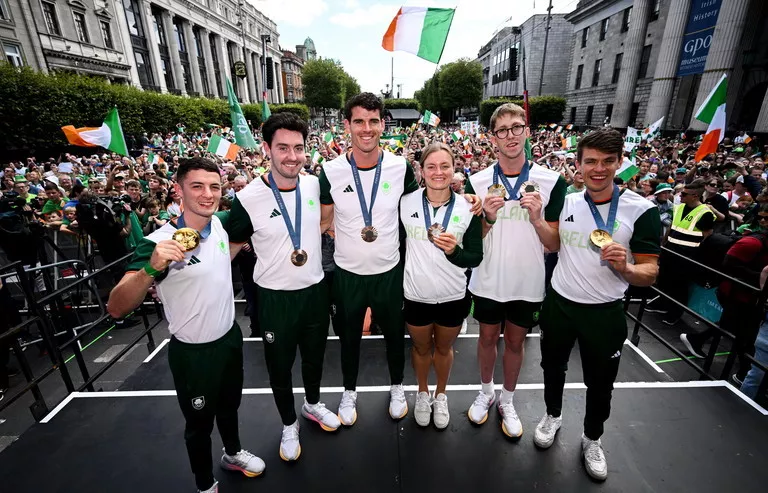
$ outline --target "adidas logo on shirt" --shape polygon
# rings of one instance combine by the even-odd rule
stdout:
[[[574,219],[572,214],[571,216],[570,216],[564,220],[566,221],[564,222],[574,222]]]
[[[281,212],[274,208],[270,216],[268,217],[273,218],[279,216],[281,216]]]
[[[190,261],[186,264],[188,265],[192,265],[197,264],[201,262],[197,257],[193,255],[190,259]]]
[[[619,358],[621,354],[621,351],[617,351],[616,353],[612,355],[610,359],[612,359]]]
[[[419,218],[418,212],[415,212],[415,213],[410,216],[410,217],[415,218]]]
[[[353,188],[349,185],[342,191],[345,193],[349,193],[354,192]]]

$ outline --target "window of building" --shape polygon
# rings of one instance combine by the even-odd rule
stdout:
[[[170,62],[164,58],[161,58],[161,70],[164,76],[167,88],[170,90],[175,89],[175,82],[171,71],[169,65]]]
[[[186,40],[184,35],[182,26],[176,23],[173,23],[173,27],[174,33],[176,37],[178,46],[180,52],[187,52]]]
[[[49,2],[42,2],[43,11],[47,29],[49,33],[59,36],[61,35],[60,27],[58,21],[54,4]]]
[[[592,85],[592,87],[598,86],[599,82],[600,75],[602,63],[602,59],[599,59],[595,61],[593,72]]]
[[[86,25],[85,15],[80,12],[73,12],[74,23],[77,35],[79,41],[85,43],[90,43],[90,42]]]
[[[287,74],[286,77],[286,81],[287,85],[291,86],[293,83],[293,79],[292,74]]]
[[[167,46],[167,41],[163,26],[162,20],[159,13],[153,13],[152,18],[153,16],[153,25],[154,29],[159,41],[159,45]]]
[[[575,84],[574,88],[576,89],[580,89],[582,80],[583,72],[584,65],[582,64],[577,67],[577,71]]]
[[[589,27],[587,27],[583,29],[582,33],[581,44],[581,48],[585,48],[587,45],[588,40],[589,36]]]
[[[571,107],[570,112],[569,124],[570,123],[575,123],[576,116],[576,112],[577,108],[575,107]]]
[[[23,66],[23,60],[20,47],[17,45],[7,43],[3,43],[4,51],[7,62],[16,67],[20,67]]]
[[[141,51],[134,50],[134,52],[136,63],[136,68],[138,72],[140,83],[144,89],[148,89],[148,86],[154,86],[154,81],[148,59],[148,55]]]
[[[199,58],[204,58],[204,53],[201,34],[198,29],[194,29],[193,32],[194,41],[195,45],[196,55]]]
[[[588,106],[587,108],[585,121],[586,125],[591,125],[592,123],[592,119],[594,110],[594,106]]]
[[[0,0],[0,20],[6,20],[10,21],[11,20],[9,8],[7,4],[7,0]]]
[[[608,104],[606,107],[606,122],[604,123],[610,123],[610,120],[612,116],[613,108],[614,105],[612,104]]]
[[[622,14],[622,21],[621,32],[627,32],[631,21],[632,7],[628,7],[630,8],[625,9]]]
[[[611,83],[617,83],[619,79],[623,57],[623,53],[616,54],[614,65],[612,78]]]
[[[607,33],[609,24],[609,18],[606,18],[601,21],[599,40],[603,42],[606,38]]]
[[[140,14],[141,8],[136,0],[129,0],[124,2],[126,18],[130,35],[138,37],[144,37],[144,32]]]
[[[628,125],[631,126],[635,126],[639,111],[639,104],[640,103],[636,102],[632,104]]]
[[[100,21],[100,25],[105,48],[113,49],[114,45],[112,37],[110,25],[108,21]]]
[[[653,21],[658,20],[660,14],[661,4],[661,0],[653,0],[651,7],[651,11],[650,15],[649,22]]]
[[[639,69],[638,78],[644,78],[647,76],[647,72],[651,53],[652,45],[646,45],[643,49],[641,56],[640,64]]]

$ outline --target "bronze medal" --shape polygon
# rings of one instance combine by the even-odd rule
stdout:
[[[492,185],[488,187],[487,195],[491,197],[497,197],[504,198],[506,195],[506,188],[501,184],[497,183]]]
[[[434,223],[427,231],[427,236],[429,241],[434,243],[436,237],[445,232],[445,229],[438,223]]]
[[[600,249],[609,244],[613,242],[611,234],[604,230],[600,229],[596,229],[591,232],[589,237],[591,243],[595,246]]]
[[[365,226],[361,231],[361,238],[366,242],[372,242],[376,240],[378,236],[378,233],[375,227],[371,226]]]
[[[184,227],[176,230],[172,237],[173,240],[179,243],[186,253],[197,248],[201,240],[201,237],[199,232],[191,228]]]
[[[296,266],[302,266],[308,261],[308,256],[307,252],[302,249],[297,249],[292,252],[291,257],[291,262]]]
[[[533,181],[526,181],[521,185],[520,189],[520,193],[521,197],[531,193],[540,192],[540,185]]]

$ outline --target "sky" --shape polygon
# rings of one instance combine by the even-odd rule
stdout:
[[[520,25],[533,14],[545,14],[549,0],[380,0],[376,1],[354,0],[246,0],[276,22],[281,49],[292,51],[308,37],[313,39],[319,57],[339,59],[346,71],[357,80],[363,91],[381,93],[391,81],[392,64],[394,59],[394,85],[402,84],[401,97],[411,97],[436,70],[436,65],[405,52],[388,52],[381,47],[382,37],[400,7],[404,5],[430,7],[457,8],[440,65],[465,57],[474,60],[479,50],[502,27]],[[553,13],[565,13],[574,10],[579,0],[553,0]]]

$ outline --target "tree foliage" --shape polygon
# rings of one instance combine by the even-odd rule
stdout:
[[[360,92],[360,87],[356,79],[349,75],[344,69],[340,62],[332,59],[309,60],[304,66],[302,73],[302,81],[304,93],[304,101],[308,107],[318,108],[341,109],[347,100]]]
[[[415,99],[385,99],[384,103],[387,109],[412,109],[419,110],[419,102]]]
[[[529,118],[531,125],[554,123],[561,121],[566,107],[566,99],[562,97],[552,96],[538,96],[529,99]],[[523,106],[523,100],[504,98],[491,98],[481,102],[480,107],[480,120],[483,125],[489,125],[491,116],[497,107],[505,103],[509,102]]]
[[[477,106],[482,96],[482,67],[479,62],[463,58],[453,62],[440,66],[436,73],[424,83],[421,89],[414,93],[414,97],[419,103],[421,111],[428,110],[440,114],[445,121],[453,111],[461,108]]]

